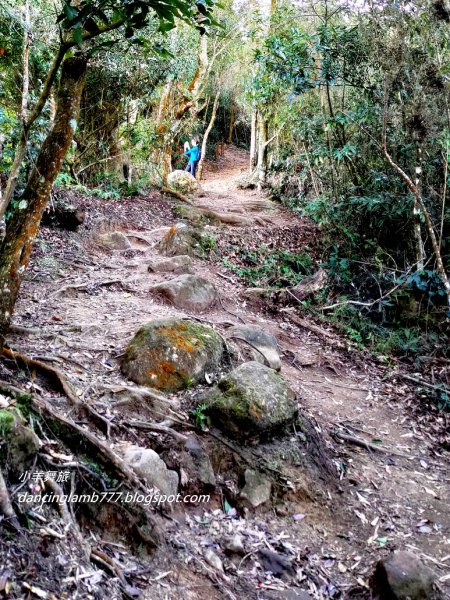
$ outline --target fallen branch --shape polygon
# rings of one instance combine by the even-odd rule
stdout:
[[[183,444],[187,441],[188,437],[187,436],[176,431],[172,428],[168,426],[162,424],[139,421],[132,420],[132,421],[125,422],[125,424],[138,429],[152,431],[160,433],[164,433],[172,436],[179,442]]]
[[[423,386],[436,391],[440,391],[450,395],[450,389],[446,388],[444,384],[432,384],[415,377],[405,374],[400,373],[396,373],[395,376],[411,382],[421,386]]]
[[[51,298],[69,290],[81,289],[85,289],[91,286],[106,286],[116,284],[120,284],[123,288],[125,283],[122,279],[113,279],[115,280],[95,281],[89,281],[78,284],[69,284],[60,288],[51,294],[48,298]]]
[[[360,447],[370,450],[381,452],[387,454],[398,456],[410,460],[414,458],[413,456],[406,455],[395,451],[391,449],[369,442],[355,436],[351,435],[338,431],[334,431],[333,434],[336,437],[342,440]]]
[[[192,206],[194,206],[193,202],[185,195],[171,188],[165,186],[154,184],[154,185],[164,193],[171,195],[176,198],[183,201]]]

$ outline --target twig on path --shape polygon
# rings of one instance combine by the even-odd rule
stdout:
[[[331,434],[342,440],[360,447],[370,450],[381,452],[387,454],[398,456],[410,460],[414,458],[414,456],[403,454],[391,449],[378,445],[374,443],[368,442],[362,439],[352,435],[346,434],[340,431],[335,431]]]
[[[444,384],[432,384],[421,379],[405,374],[399,373],[395,373],[394,377],[399,377],[406,380],[416,384],[422,386],[438,391],[444,392],[450,395],[450,389],[446,388]]]
[[[121,279],[112,279],[114,280],[96,281],[91,281],[91,280],[78,284],[69,284],[60,288],[51,294],[46,299],[54,297],[66,291],[70,290],[81,289],[85,289],[91,286],[107,286],[115,284],[119,284],[125,289],[125,282]]]
[[[369,388],[353,386],[351,386],[335,382],[326,377],[325,376],[325,380],[332,385],[346,389],[357,391],[370,392]]]
[[[161,433],[165,433],[172,436],[179,442],[183,444],[187,441],[188,437],[187,436],[176,431],[170,427],[162,424],[146,422],[142,421],[133,420],[125,422],[125,424],[138,429],[147,430],[156,432]]]
[[[241,323],[245,324],[246,322],[241,316],[228,310],[224,305],[222,300],[220,296],[219,297],[219,303],[222,309],[223,310],[228,314],[238,319]]]

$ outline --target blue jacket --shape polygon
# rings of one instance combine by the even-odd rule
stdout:
[[[183,153],[189,157],[189,161],[192,162],[196,162],[199,160],[199,156],[200,152],[198,147],[197,145],[187,150]]]

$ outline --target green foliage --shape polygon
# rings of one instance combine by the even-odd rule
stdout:
[[[207,430],[211,425],[211,420],[209,416],[204,412],[208,409],[208,405],[204,404],[199,404],[192,412],[194,418],[194,422],[196,427],[202,430]]]
[[[243,279],[246,285],[258,287],[272,287],[276,288],[291,287],[299,283],[304,277],[312,272],[314,265],[312,258],[307,254],[298,254],[263,246],[252,251],[241,248],[230,249],[237,258],[234,262],[226,256],[223,260],[223,265]]]

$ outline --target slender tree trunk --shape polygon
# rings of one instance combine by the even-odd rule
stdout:
[[[8,224],[5,237],[0,248],[0,288],[3,292],[0,296],[0,342],[3,344],[10,322],[25,270],[28,264],[33,242],[38,231],[43,212],[49,199],[53,183],[59,173],[62,162],[69,148],[77,126],[81,95],[85,77],[87,63],[85,57],[66,58],[63,64],[57,98],[57,110],[53,127],[44,141],[18,207],[17,207]]]
[[[230,110],[230,118],[229,125],[227,142],[228,144],[232,144],[233,138],[233,134],[235,123],[235,121],[236,107],[234,102],[232,102]]]
[[[201,151],[201,159],[198,166],[197,174],[196,178],[200,181],[202,179],[202,175],[204,160],[206,156],[207,144],[208,138],[213,127],[216,118],[219,102],[220,92],[218,92],[215,98],[209,123],[203,137]]]
[[[414,230],[416,245],[416,254],[417,270],[423,270],[425,263],[425,253],[421,229],[421,221],[420,217],[421,213],[420,205],[416,197],[415,197],[413,213],[414,215]],[[417,157],[416,172],[415,185],[420,196],[422,195],[421,188],[421,181],[422,169],[421,165],[422,159],[422,150],[419,143],[417,150]]]
[[[20,116],[21,122],[26,122],[29,92],[29,50],[31,42],[31,32],[30,13],[29,0],[26,0],[24,7],[24,37],[23,60],[22,94],[21,103]]]
[[[258,188],[261,189],[265,183],[266,179],[267,163],[267,151],[268,143],[267,145],[268,135],[268,123],[266,119],[260,115],[259,118],[259,129],[258,152],[258,161],[257,165],[258,181]]]
[[[26,123],[24,122],[20,133],[15,155],[3,197],[0,204],[0,219],[3,218],[14,193],[22,163],[26,153],[28,133],[34,123],[41,113],[49,96],[58,71],[65,54],[69,46],[61,45],[45,80],[43,89],[38,100],[29,115]]]
[[[251,122],[251,129],[250,152],[250,162],[249,167],[250,173],[254,173],[253,172],[256,166],[256,160],[257,154],[256,150],[257,144],[257,126],[258,116],[257,111],[255,108],[252,113]]]

